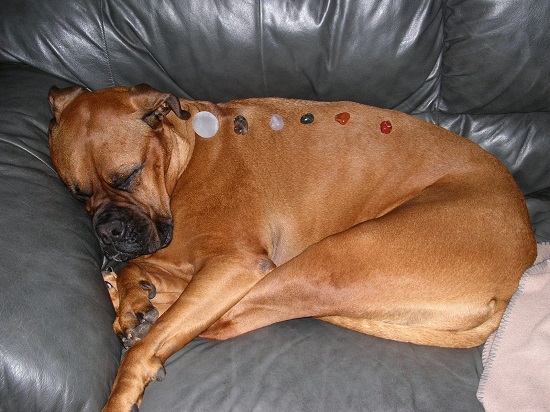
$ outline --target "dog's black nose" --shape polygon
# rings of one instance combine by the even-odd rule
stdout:
[[[95,231],[104,255],[113,260],[118,261],[126,261],[141,255],[152,253],[165,246],[169,243],[172,237],[173,226],[171,219],[160,219],[155,223],[147,214],[134,211],[128,208],[116,207],[110,207],[105,210],[95,214],[93,218],[93,223]]]
[[[126,223],[121,219],[117,218],[113,216],[106,216],[101,219],[98,219],[95,229],[97,234],[101,241],[106,244],[110,244],[114,242],[118,241],[124,238],[126,229]]]

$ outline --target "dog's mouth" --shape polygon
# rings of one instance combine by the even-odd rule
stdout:
[[[171,218],[160,218],[154,221],[148,216],[142,213],[138,213],[124,208],[111,208],[94,216],[93,222],[94,228],[104,254],[109,259],[121,262],[130,260],[139,256],[150,254],[160,249],[165,247],[171,242],[173,233],[173,224]]]

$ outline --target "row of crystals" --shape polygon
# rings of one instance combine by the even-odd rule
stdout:
[[[213,137],[217,132],[219,128],[219,122],[215,115],[207,111],[201,111],[196,114],[193,119],[192,124],[194,130],[200,137],[207,138]],[[241,115],[237,115],[234,120],[234,130],[236,134],[243,135],[248,134],[248,123],[245,117]],[[279,114],[273,114],[270,119],[270,127],[276,131],[282,130],[284,126],[284,119]],[[335,120],[344,126],[350,119],[350,114],[346,112],[342,112],[335,116]],[[300,122],[303,124],[310,124],[314,122],[314,115],[310,113],[306,113],[301,117]],[[381,123],[381,132],[387,134],[391,133],[392,125],[388,120]]]

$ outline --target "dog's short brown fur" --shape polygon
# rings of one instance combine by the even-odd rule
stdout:
[[[522,273],[535,259],[535,244],[522,194],[502,164],[478,146],[439,127],[404,114],[348,102],[327,103],[279,99],[250,99],[215,105],[209,102],[182,100],[143,85],[90,92],[78,87],[51,90],[49,98],[54,115],[49,134],[53,162],[61,178],[91,213],[97,235],[107,256],[121,260],[132,259],[118,275],[105,275],[118,313],[114,325],[126,346],[132,346],[122,363],[105,411],[135,411],[149,381],[163,378],[165,360],[195,337],[223,339],[290,318],[314,317],[375,336],[426,345],[463,348],[481,344],[496,327]],[[196,136],[191,122],[198,111],[209,111],[216,116],[221,127],[214,137],[206,139]],[[269,126],[272,114],[283,116],[285,127],[277,132]],[[312,123],[304,124],[299,120],[306,112],[315,115]],[[334,116],[349,112],[349,121],[342,125]],[[235,121],[236,116],[245,116],[247,127]]]

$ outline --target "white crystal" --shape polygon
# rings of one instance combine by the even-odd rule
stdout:
[[[196,113],[193,119],[192,124],[195,133],[204,138],[210,138],[214,136],[217,132],[219,128],[219,124],[218,120],[215,115],[210,112],[206,111],[202,111],[197,113]]]

